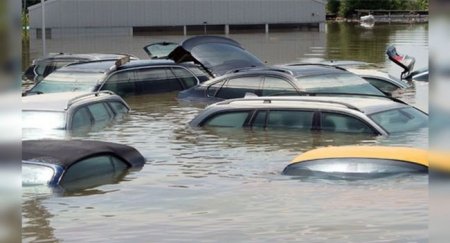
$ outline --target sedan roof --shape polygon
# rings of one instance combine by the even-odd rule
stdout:
[[[299,65],[283,65],[278,67],[283,68],[291,71],[295,77],[303,77],[308,76],[323,75],[334,74],[351,73],[346,70],[338,67],[320,64],[303,64]]]
[[[121,159],[131,167],[142,167],[145,162],[144,158],[135,148],[125,145],[107,142],[86,140],[56,140],[46,139],[44,140],[27,140],[22,142],[22,160],[52,164],[62,166],[63,168],[67,168],[78,161],[89,158],[93,156],[109,155],[113,155]]]
[[[103,60],[99,61],[93,61],[77,63],[71,64],[60,69],[57,71],[64,72],[73,71],[96,72],[107,72],[111,70],[111,67],[115,67],[116,60]],[[117,68],[119,70],[123,70],[123,69],[139,67],[148,66],[163,65],[174,64],[173,60],[167,60],[154,59],[150,60],[133,60]]]

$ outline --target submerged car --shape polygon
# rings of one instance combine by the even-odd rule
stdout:
[[[301,97],[295,96],[275,97],[251,97],[240,99],[233,99],[212,104],[199,113],[189,124],[194,127],[218,127],[262,129],[290,129],[300,131],[318,131],[380,135],[386,135],[414,131],[428,128],[428,115],[416,108],[396,100],[385,97],[343,97],[337,96],[329,97],[307,96]]]
[[[126,54],[111,54],[93,53],[81,54],[59,53],[51,54],[45,57],[43,57],[33,60],[32,65],[26,69],[22,77],[22,81],[27,81],[36,82],[41,80],[47,76],[51,73],[60,68],[69,64],[80,62],[84,62],[98,60],[115,60],[120,58],[124,56],[130,56],[130,58],[136,60],[139,58]]]
[[[48,76],[31,88],[26,94],[35,94],[78,91],[93,92],[103,90],[110,90],[122,96],[133,95],[161,93],[183,90],[194,86],[205,80],[209,79],[209,76],[200,69],[197,65],[191,64],[176,64],[170,60],[131,60],[127,57],[116,60],[95,61],[71,64],[59,69]]]
[[[416,148],[398,147],[374,146],[343,146],[339,147],[326,147],[312,150],[299,155],[283,170],[282,175],[299,176],[305,177],[310,176],[332,179],[364,179],[375,178],[406,173],[420,173],[424,174],[428,173],[428,154],[426,150]]]
[[[246,93],[252,93],[258,96],[291,95],[318,94],[336,93],[347,94],[362,94],[383,96],[386,95],[363,79],[341,68],[323,65],[296,65],[292,66],[280,66],[276,68],[256,68],[240,71],[235,71],[181,92],[178,95],[178,99],[182,100],[203,102],[208,103],[213,103],[221,100],[244,97]]]
[[[64,185],[81,181],[96,179],[105,179],[105,177],[115,177],[125,172],[129,169],[139,169],[144,166],[145,161],[144,157],[134,148],[129,146],[115,143],[97,141],[81,140],[27,140],[22,142],[22,184],[27,186],[34,185],[47,185],[51,186]]]
[[[51,130],[89,131],[95,128],[97,129],[108,125],[115,120],[124,116],[130,109],[126,102],[122,98],[110,91],[104,91],[95,93],[77,92],[45,94],[22,97],[22,128],[24,138],[30,135],[43,135]]]

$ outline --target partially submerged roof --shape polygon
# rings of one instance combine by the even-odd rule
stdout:
[[[44,140],[27,140],[22,142],[22,160],[41,162],[58,165],[67,168],[76,162],[93,156],[106,155],[113,155],[121,159],[132,167],[141,167],[144,165],[145,161],[144,157],[134,148],[129,146],[115,143],[87,140],[53,140],[48,139]]]
[[[382,97],[362,96],[300,96],[269,96],[267,97],[249,97],[237,99],[232,99],[216,103],[210,106],[211,107],[225,105],[235,108],[242,107],[253,107],[257,108],[268,107],[266,108],[273,107],[280,108],[284,107],[289,108],[300,108],[304,107],[319,108],[327,108],[336,107],[349,108],[354,110],[358,110],[367,114],[371,114],[379,111],[408,106],[405,104],[393,101],[387,98]]]
[[[306,152],[296,157],[292,162],[293,163],[322,159],[343,158],[365,158],[382,159],[404,161],[419,164],[428,167],[428,152],[425,150],[416,148],[400,147],[374,146],[341,146],[337,147],[324,147]]]
[[[110,71],[113,66],[114,68],[116,61],[114,60],[103,60],[99,61],[93,61],[77,63],[71,64],[60,69],[57,71],[62,72],[76,71],[85,72],[100,72],[102,73]],[[153,60],[133,60],[119,67],[118,66],[118,70],[122,69],[140,67],[147,66],[164,65],[173,64],[175,63],[171,60],[151,59]]]
[[[338,67],[320,64],[304,64],[300,65],[287,65],[277,66],[291,71],[295,77],[302,77],[309,76],[324,75],[335,74],[350,73],[344,69]]]
[[[78,98],[94,98],[97,93],[96,97],[102,97],[114,95],[112,92],[108,91],[109,92],[101,92],[95,93],[85,92],[70,92],[54,93],[50,93],[35,95],[31,95],[22,97],[22,110],[26,111],[30,110],[35,111],[64,111],[68,106],[70,102],[72,102]]]

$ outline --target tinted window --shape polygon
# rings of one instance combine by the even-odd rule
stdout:
[[[313,116],[314,112],[310,111],[270,111],[268,116],[267,127],[270,128],[288,128],[292,129],[311,130],[312,126]]]
[[[193,76],[193,74],[186,70],[182,68],[172,68],[172,70],[176,77],[180,80],[181,80],[184,86],[184,88],[189,88],[194,86],[198,84],[198,83],[197,79]]]
[[[203,82],[208,80],[212,77],[202,69],[199,67],[186,67],[200,80],[198,81]]]
[[[243,127],[244,124],[248,116],[249,112],[245,111],[246,112],[232,112],[219,114],[215,116],[208,120],[205,124],[206,126],[223,127]]]
[[[114,160],[112,156],[98,156],[90,158],[78,162],[73,165],[67,169],[63,176],[61,183],[65,183],[82,179],[91,177],[104,175],[122,171],[129,167],[127,164],[119,159],[115,158]]]
[[[232,79],[225,83],[223,87],[219,90],[216,96],[217,97],[227,99],[236,98],[240,98],[244,97],[247,92],[252,93],[259,94],[260,85],[261,81],[261,77],[257,76],[258,77],[243,77]]]
[[[112,117],[110,113],[104,103],[97,103],[95,104],[89,105],[88,108],[92,115],[94,119],[95,123],[107,121],[109,121]]]
[[[180,82],[171,71],[169,67],[167,68],[162,68],[142,69],[136,71],[137,77],[139,81],[137,84],[137,88],[140,93],[157,93],[175,91],[183,89]]]
[[[321,118],[321,129],[325,131],[339,132],[352,133],[374,133],[372,129],[366,124],[362,121],[356,118],[346,115],[339,114],[333,113],[322,113]]]
[[[418,81],[428,81],[429,79],[429,74],[428,72],[423,74],[422,74],[414,76],[413,75],[413,80]]]
[[[398,89],[399,87],[385,80],[373,78],[365,78],[368,82],[377,88],[385,92],[391,93],[392,92]]]
[[[120,102],[115,101],[113,102],[109,102],[109,103],[113,110],[115,114],[120,114],[127,113],[129,110],[124,104]]]
[[[368,82],[360,77],[354,74],[350,73],[342,73],[338,74],[334,74],[324,75],[318,75],[302,77],[297,77],[296,82],[299,88],[307,92],[328,93],[350,93],[367,94],[384,95],[383,93],[373,86]]]
[[[389,133],[412,131],[428,126],[428,117],[427,115],[412,107],[406,107],[408,108],[397,109],[385,111],[376,113],[369,116],[379,125]]]
[[[207,89],[207,96],[209,97],[213,97],[215,96],[217,91],[222,87],[225,81],[221,81],[216,83],[212,85],[210,85]]]
[[[252,124],[252,126],[255,128],[264,128],[266,124],[266,116],[267,112],[265,111],[258,111]]]
[[[80,108],[82,109],[78,109],[74,114],[72,120],[72,129],[79,129],[83,127],[86,127],[91,125],[91,117],[89,111],[88,112],[87,108]]]
[[[122,71],[124,72],[119,72],[114,74],[106,81],[101,89],[104,90],[110,90],[120,95],[124,95],[133,94],[135,93],[135,81],[136,83],[134,71]]]
[[[262,93],[263,96],[278,95],[298,94],[297,93],[294,87],[290,84],[286,80],[274,77],[265,77],[264,82]]]

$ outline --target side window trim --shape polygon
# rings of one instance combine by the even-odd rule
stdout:
[[[298,94],[302,93],[301,92],[292,80],[288,79],[287,78],[274,75],[266,75],[266,76],[262,76],[262,80],[260,89],[262,93],[263,88],[264,90],[266,79],[268,77],[277,78],[281,80],[283,80],[289,84],[297,93]]]
[[[233,110],[220,111],[209,115],[202,120],[200,124],[199,122],[199,126],[202,127],[209,121],[214,118],[218,116],[230,113],[241,112],[247,112],[250,114],[248,114],[246,119],[243,124],[243,128],[244,127],[248,124],[250,120],[253,115],[254,111],[253,109],[243,109],[245,110],[237,109],[231,109]]]
[[[209,97],[216,97],[217,94],[220,89],[222,89],[222,88],[225,84],[226,83],[230,80],[226,78],[224,79],[222,79],[216,82],[215,82],[207,87],[205,91],[206,92],[206,96]],[[210,88],[214,85],[218,83],[219,83],[222,82],[222,86],[221,84],[220,87],[215,91],[214,95],[209,95],[208,93],[210,92],[208,92]]]

